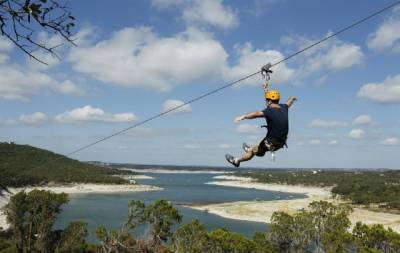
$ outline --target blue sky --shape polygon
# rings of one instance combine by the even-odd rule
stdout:
[[[77,48],[64,43],[58,50],[61,61],[39,52],[35,53],[50,64],[45,66],[30,60],[4,39],[0,37],[0,140],[33,145],[64,154],[224,84],[259,70],[264,63],[277,61],[311,43],[392,2],[388,1],[356,1],[232,0],[156,0],[82,1],[74,0],[69,2],[77,20],[76,35]],[[280,90],[284,101],[289,96],[295,96],[299,99],[290,110],[289,148],[276,152],[276,162],[271,162],[269,156],[255,159],[245,165],[269,168],[279,167],[358,168],[400,168],[400,127],[400,8],[396,8],[291,60],[277,66],[271,80],[272,87]],[[264,108],[261,76],[256,76],[240,84],[197,102],[175,113],[159,119],[74,155],[75,159],[153,164],[200,165],[225,166],[224,153],[240,154],[242,142],[257,143],[265,134],[265,130],[259,128],[263,120],[245,121],[239,125],[233,122],[234,116]],[[58,45],[62,40],[53,34],[40,33],[38,39],[50,45]]]

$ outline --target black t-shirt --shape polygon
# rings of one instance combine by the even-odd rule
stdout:
[[[268,130],[266,138],[281,142],[285,142],[286,141],[289,129],[288,118],[288,106],[285,104],[279,104],[280,108],[273,108],[267,107],[267,108],[263,110],[263,113],[267,123],[267,128]]]

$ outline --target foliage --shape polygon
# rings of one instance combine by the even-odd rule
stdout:
[[[163,244],[172,236],[171,227],[180,222],[182,218],[177,209],[173,207],[170,203],[164,200],[159,200],[150,205],[146,206],[143,202],[134,200],[129,204],[128,217],[127,221],[120,230],[115,230],[109,231],[103,226],[98,227],[96,230],[96,235],[101,243],[101,249],[105,252],[164,252],[168,249]],[[142,224],[147,224],[150,226],[149,235],[149,239],[138,239],[129,233],[133,229]]]
[[[379,204],[386,208],[400,210],[400,171],[396,170],[376,171],[378,170],[360,170],[346,171],[324,170],[315,171],[295,170],[267,170],[265,171],[243,172],[235,173],[240,176],[248,176],[254,178],[263,183],[292,184],[299,184],[313,186],[328,186],[332,187],[332,193],[350,200],[355,204],[367,205],[374,204]]]
[[[226,229],[221,228],[213,230],[210,234],[210,238],[216,242],[217,243],[217,247],[221,249],[223,251],[219,251],[222,252],[249,253],[253,252],[254,248],[254,244],[253,242],[242,235],[228,231],[227,229]]]
[[[190,223],[182,226],[176,230],[172,238],[172,246],[173,252],[180,253],[199,253],[216,252],[220,252],[221,250],[217,245],[217,243],[211,239],[203,224],[202,224],[197,220],[195,220]]]
[[[342,205],[336,206],[330,203],[322,201],[312,202],[309,207],[310,211],[303,211],[292,215],[282,212],[275,212],[271,218],[271,225],[270,240],[278,252],[307,252],[311,247],[315,247],[317,252],[347,252],[351,247],[351,235],[347,231],[351,225],[348,216],[351,209]]]
[[[52,230],[56,217],[61,211],[61,206],[69,201],[66,194],[57,194],[45,191],[34,190],[28,193],[20,192],[11,197],[10,201],[5,208],[7,219],[13,232],[13,240],[18,251],[19,252],[24,252],[45,251],[53,248],[53,241],[55,234]]]
[[[56,34],[68,42],[73,44],[72,33],[72,29],[75,25],[74,23],[75,19],[72,15],[67,5],[67,1],[55,0],[0,0],[0,34],[11,42],[30,57],[42,63],[47,64],[36,56],[35,51],[42,50],[54,56],[57,56],[54,50],[61,45],[47,45],[45,41],[41,41],[36,37],[40,31],[45,31]]]
[[[87,223],[79,221],[75,221],[70,223],[61,233],[61,237],[58,243],[56,250],[57,253],[82,252],[88,252],[88,246],[85,239],[88,234],[87,227]]]
[[[368,226],[359,222],[353,227],[353,236],[355,240],[358,252],[380,252],[391,253],[400,252],[400,234],[396,233],[391,229],[386,229],[381,225],[376,225]]]
[[[20,187],[30,185],[39,185],[53,182],[60,183],[106,183],[115,184],[128,183],[124,179],[112,176],[118,174],[135,174],[128,171],[106,168],[84,163],[41,149],[25,145],[21,145],[4,143],[0,143],[0,184],[9,187]]]

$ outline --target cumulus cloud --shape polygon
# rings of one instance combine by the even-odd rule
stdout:
[[[319,139],[311,139],[309,142],[310,145],[317,146],[321,144],[321,140]]]
[[[320,119],[316,119],[312,121],[309,126],[315,128],[335,128],[346,127],[347,125],[347,123],[346,122],[338,121],[325,121]]]
[[[385,50],[390,50],[399,53],[400,51],[400,10],[395,10],[392,15],[392,16],[379,25],[376,31],[369,35],[367,42],[368,47],[371,49],[380,51]]]
[[[329,141],[328,145],[329,145],[333,146],[338,144],[339,142],[336,140],[333,140]]]
[[[236,79],[241,78],[257,70],[266,63],[266,59],[269,62],[274,63],[284,59],[283,54],[278,51],[274,50],[268,50],[254,49],[251,43],[248,42],[243,45],[235,45],[236,53],[238,57],[237,64],[231,67],[226,67],[224,74],[226,79]],[[291,80],[294,78],[295,70],[288,67],[284,62],[273,68],[274,73],[271,77],[271,81],[277,83],[283,83]],[[251,79],[248,79],[241,82],[247,84],[259,85],[260,84]]]
[[[228,6],[224,6],[222,0],[194,0],[190,7],[186,8],[183,12],[183,18],[190,24],[197,24],[195,23],[206,24],[227,29],[232,28],[238,25],[238,18],[232,9]]]
[[[20,116],[16,119],[11,119],[1,120],[0,118],[0,125],[40,125],[45,123],[48,120],[47,115],[41,112],[34,112],[36,113],[28,114],[24,114]]]
[[[170,99],[170,100],[165,101],[162,106],[161,110],[163,113],[171,110],[177,107],[180,107],[170,112],[169,113],[169,114],[188,113],[192,111],[192,109],[190,105],[184,105],[184,102],[180,100],[174,100]]]
[[[357,94],[360,97],[366,98],[379,103],[400,103],[400,75],[397,75],[393,77],[389,76],[383,82],[379,83],[368,83],[362,86],[359,90]]]
[[[61,123],[74,123],[97,122],[131,122],[139,120],[136,115],[132,113],[120,113],[114,114],[106,112],[99,108],[95,108],[89,105],[83,107],[70,110],[56,116],[54,121]]]
[[[400,145],[400,139],[396,137],[390,137],[381,142],[381,144],[389,146],[395,146]]]
[[[36,124],[42,124],[46,122],[47,118],[46,114],[45,114],[41,112],[35,112],[35,113],[27,115],[21,115],[19,118],[19,122],[24,123],[22,124],[27,124],[31,125]]]
[[[84,90],[79,87],[79,86],[68,80],[61,82],[42,72],[24,68],[23,66],[11,64],[0,64],[0,98],[7,99],[29,100],[32,95],[36,95],[45,90],[63,94],[69,94],[80,95],[84,93]]]
[[[232,145],[228,144],[227,144],[223,143],[225,144],[220,144],[219,143],[218,148],[223,149],[228,149],[234,147]]]
[[[299,74],[306,75],[323,70],[340,70],[349,68],[355,65],[360,64],[365,57],[364,53],[362,51],[361,47],[355,44],[346,42],[337,39],[333,39],[316,46],[306,51],[296,59],[304,66],[299,70]],[[303,36],[291,35],[293,36],[285,36],[281,38],[281,44],[285,46],[292,46],[296,47],[296,50],[300,50],[314,43],[320,39],[313,39]],[[327,36],[331,35],[331,32],[326,35]]]
[[[8,51],[12,49],[13,47],[12,43],[9,40],[5,39],[2,35],[0,38],[0,51]]]
[[[243,134],[258,134],[263,132],[262,128],[259,127],[261,126],[256,125],[246,124],[242,124],[237,127],[237,132]]]
[[[75,71],[86,74],[105,83],[134,88],[141,88],[159,91],[166,91],[175,86],[202,80],[228,80],[237,79],[254,72],[264,65],[266,59],[271,62],[276,62],[284,58],[283,54],[274,50],[254,49],[250,43],[236,46],[235,64],[230,65],[227,61],[228,55],[223,46],[211,34],[194,28],[190,28],[183,32],[169,37],[161,37],[148,27],[138,27],[134,28],[125,28],[112,34],[110,38],[81,46],[76,48],[72,48],[68,58]],[[272,82],[286,82],[293,79],[295,70],[288,67],[283,63],[275,67]],[[245,83],[255,84],[254,80],[248,79]]]
[[[220,75],[225,64],[227,55],[222,45],[209,34],[195,29],[191,29],[171,37],[160,37],[148,27],[140,27],[136,28],[125,28],[116,32],[108,39],[92,44],[71,49],[68,59],[72,62],[74,70],[87,74],[100,81],[128,87],[143,88],[161,91],[165,91],[176,85],[193,81],[206,77],[214,77]]]
[[[348,136],[349,138],[354,139],[358,139],[356,140],[363,139],[365,135],[365,131],[361,129],[355,129],[351,130]]]
[[[310,60],[308,66],[312,72],[323,68],[336,70],[348,68],[352,66],[360,63],[364,57],[360,47],[351,43],[345,43],[338,45],[334,45],[322,53],[318,54],[311,59]]]
[[[183,146],[185,149],[198,149],[201,147],[197,145],[188,144]]]
[[[368,125],[372,123],[372,119],[370,115],[361,115],[359,116],[355,118],[354,117],[353,124],[356,125]]]
[[[152,5],[160,9],[179,8],[182,12],[182,19],[189,25],[208,25],[226,29],[232,28],[237,26],[239,21],[236,14],[230,6],[224,5],[223,0],[152,0]]]

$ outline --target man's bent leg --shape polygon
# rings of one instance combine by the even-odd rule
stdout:
[[[239,162],[248,161],[252,159],[255,155],[253,151],[254,150],[248,150],[250,151],[245,153],[245,155],[244,153],[242,157],[238,159]]]

